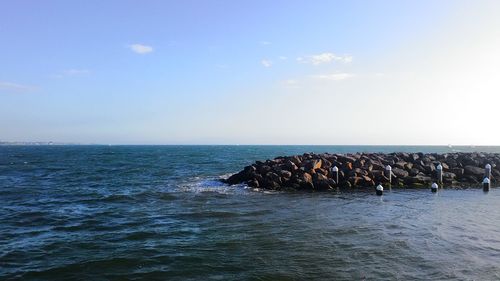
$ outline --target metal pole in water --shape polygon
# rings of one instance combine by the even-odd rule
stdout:
[[[443,167],[440,163],[436,168],[437,174],[437,180],[438,184],[442,185],[443,183]]]
[[[383,195],[383,190],[384,190],[383,186],[379,184],[376,188],[376,195],[380,196]]]
[[[334,175],[336,184],[338,187],[339,181],[339,170],[337,166],[335,166],[332,168],[332,172]]]
[[[437,183],[433,183],[431,186],[431,192],[435,193],[437,192],[439,187]]]
[[[490,164],[486,164],[485,167],[485,173],[484,177],[490,179],[491,181],[491,172],[492,166]]]
[[[483,183],[483,190],[484,192],[488,192],[490,189],[490,179],[486,177],[485,177],[482,183]]]
[[[389,165],[387,165],[385,169],[386,177],[388,178],[389,182],[390,185],[392,182],[392,167]]]

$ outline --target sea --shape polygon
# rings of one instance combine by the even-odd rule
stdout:
[[[476,187],[461,189],[443,189],[434,194],[430,190],[400,188],[385,191],[383,196],[375,196],[373,191],[307,192],[275,192],[251,189],[244,185],[227,186],[219,181],[255,161],[308,152],[350,153],[361,152],[440,152],[471,151],[500,152],[500,147],[404,146],[166,146],[46,145],[42,146],[0,146],[0,280],[500,280],[500,190],[494,187],[487,193]]]

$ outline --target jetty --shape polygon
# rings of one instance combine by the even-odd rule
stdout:
[[[458,152],[453,153],[357,153],[353,154],[307,153],[300,155],[278,157],[264,161],[257,161],[251,165],[223,180],[226,184],[245,184],[251,187],[275,190],[290,190],[323,191],[342,189],[359,189],[374,188],[379,185],[390,187],[421,188],[430,188],[434,182],[441,187],[455,187],[459,188],[480,187],[486,178],[494,185],[500,177],[500,153],[464,153]]]

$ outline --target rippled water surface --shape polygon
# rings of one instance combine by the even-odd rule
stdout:
[[[254,161],[285,155],[308,152],[405,151],[441,152],[452,151],[449,147],[256,146],[0,146],[0,279],[53,280],[330,280],[500,280],[500,190],[494,188],[487,194],[476,188],[461,190],[444,190],[435,195],[426,190],[394,189],[377,198],[372,192],[316,193],[275,193],[251,190],[242,186],[227,187],[219,183],[218,178],[234,172]],[[479,150],[500,152],[498,147],[484,147]],[[475,150],[479,148],[455,148],[459,150]]]

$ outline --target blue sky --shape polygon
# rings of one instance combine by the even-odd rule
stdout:
[[[125,144],[500,144],[500,135],[485,121],[497,118],[500,65],[500,3],[495,1],[26,1],[0,1],[0,141],[46,141]]]

